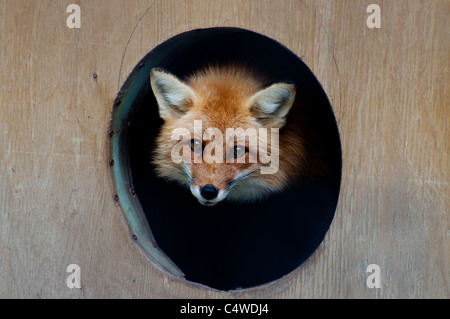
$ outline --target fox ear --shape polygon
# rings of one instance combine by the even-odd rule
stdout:
[[[150,78],[151,86],[156,98],[158,105],[160,115],[165,121],[174,117],[178,117],[186,112],[190,105],[194,103],[196,99],[194,91],[186,84],[173,75],[159,68],[155,68],[151,70]]]
[[[247,105],[254,117],[264,125],[272,127],[276,127],[280,128],[284,126],[286,121],[286,118],[294,102],[296,93],[295,87],[293,84],[283,83],[276,83],[258,92],[251,97]]]

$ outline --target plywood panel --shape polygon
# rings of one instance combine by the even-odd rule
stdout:
[[[449,1],[378,1],[382,9],[382,29],[369,30],[365,24],[367,3],[355,0],[337,1],[200,1],[177,0],[143,1],[78,1],[82,11],[81,29],[68,29],[66,8],[70,1],[1,0],[0,8],[0,297],[72,297],[76,298],[187,297],[356,298],[449,297],[450,186],[449,23]],[[106,134],[113,101],[120,86],[140,59],[156,45],[181,32],[212,26],[230,26],[246,28],[276,39],[297,54],[313,70],[332,102],[341,135],[343,154],[343,179],[336,217],[323,243],[312,257],[297,270],[279,281],[261,288],[234,292],[222,292],[196,286],[163,273],[144,258],[130,240],[119,210],[114,204],[106,157]],[[67,289],[66,266],[77,263],[82,270],[82,289]],[[381,267],[382,289],[368,289],[366,267],[373,262]]]

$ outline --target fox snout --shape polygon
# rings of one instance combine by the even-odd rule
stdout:
[[[200,193],[203,198],[207,200],[212,200],[216,198],[218,194],[218,190],[214,185],[208,184],[206,185],[201,187],[200,189]]]
[[[211,184],[207,184],[201,186],[193,185],[192,184],[190,188],[192,193],[202,205],[209,206],[213,206],[224,199],[228,195],[228,190],[221,190],[217,187]]]

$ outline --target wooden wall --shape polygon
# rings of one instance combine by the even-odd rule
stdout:
[[[326,298],[450,298],[450,113],[449,108],[450,2],[446,0],[345,0],[339,1],[287,0],[158,0],[63,0],[0,0],[0,297],[55,298],[207,298],[214,297]],[[228,26],[246,28],[276,39],[297,54],[313,70],[332,102],[341,135],[343,155],[343,178],[336,216],[324,241],[312,257],[297,270],[278,281],[260,288],[233,292],[222,292],[194,285],[166,274],[147,261],[130,240],[121,212],[114,204],[106,153],[107,132],[113,101],[121,85],[138,61],[155,46],[180,32],[213,26]],[[66,6],[75,2],[81,6],[81,29],[68,29]],[[81,268],[82,289],[68,289],[66,266],[77,263]],[[381,8],[381,29],[368,29],[366,6],[377,2]],[[368,264],[379,264],[381,271],[381,289],[369,289],[366,285]]]

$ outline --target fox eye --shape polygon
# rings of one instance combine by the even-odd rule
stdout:
[[[202,152],[202,148],[203,148],[202,142],[197,139],[192,139],[191,142],[191,149],[193,152],[197,152],[201,153]]]
[[[234,158],[239,158],[245,155],[248,151],[246,147],[245,146],[237,145],[234,149]]]

